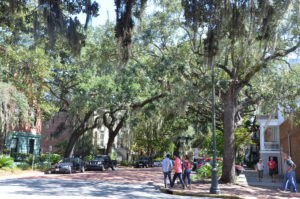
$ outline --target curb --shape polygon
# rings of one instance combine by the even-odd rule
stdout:
[[[162,188],[158,189],[163,193],[174,195],[190,196],[203,197],[221,198],[236,199],[245,199],[241,197],[240,196],[232,195],[213,194],[203,194],[197,193],[185,192],[176,190],[172,190],[160,187]]]

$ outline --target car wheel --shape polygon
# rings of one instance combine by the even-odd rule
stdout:
[[[99,170],[102,171],[104,170],[103,165],[102,167],[101,165]]]
[[[81,172],[84,173],[85,171],[85,167],[83,165],[81,168]]]
[[[113,164],[111,168],[113,170],[115,170],[115,166]]]
[[[47,171],[45,171],[45,174],[51,174],[51,170]]]

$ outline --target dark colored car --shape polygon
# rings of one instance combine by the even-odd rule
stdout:
[[[70,174],[74,172],[85,172],[85,165],[84,161],[79,158],[65,158],[53,166],[52,167],[50,170],[50,173],[66,173]]]
[[[213,161],[213,158],[200,158],[194,163],[193,168],[194,172],[196,169],[201,167],[208,163],[212,165]],[[243,166],[239,165],[235,165],[235,172],[237,176],[244,172],[244,170],[245,170]],[[219,158],[217,158],[217,162],[223,162],[223,159]]]
[[[137,162],[136,162],[135,166],[136,168],[143,167],[147,167],[145,168],[152,167],[153,167],[153,161],[152,157],[148,156],[141,156]]]
[[[110,169],[115,170],[116,164],[116,160],[111,160],[111,158],[107,155],[99,155],[101,156],[97,156],[92,160],[87,162],[86,165],[86,169],[89,170],[98,170],[103,171],[105,169],[112,168]]]

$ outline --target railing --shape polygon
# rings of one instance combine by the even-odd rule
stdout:
[[[264,149],[267,151],[276,151],[280,149],[280,147],[279,142],[265,142],[264,145]]]

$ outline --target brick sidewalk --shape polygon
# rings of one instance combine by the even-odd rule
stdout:
[[[246,171],[245,174],[241,174],[237,183],[233,184],[219,184],[220,192],[221,190],[221,195],[231,196],[242,198],[249,199],[279,199],[283,198],[298,199],[300,198],[300,193],[283,192],[277,190],[281,184],[281,179],[277,179],[277,183],[269,183],[270,180],[266,175],[264,179],[265,182],[257,183],[256,184],[257,178],[252,176],[257,174],[252,171]],[[199,196],[203,196],[207,197],[209,193],[210,187],[211,185],[209,181],[205,183],[196,183],[192,185],[192,190],[182,190],[181,185],[175,185],[175,187],[167,190],[171,191],[175,191],[178,195],[178,192],[181,192],[186,195],[192,194],[191,195],[197,194]],[[213,197],[217,197],[218,196],[210,195]]]

